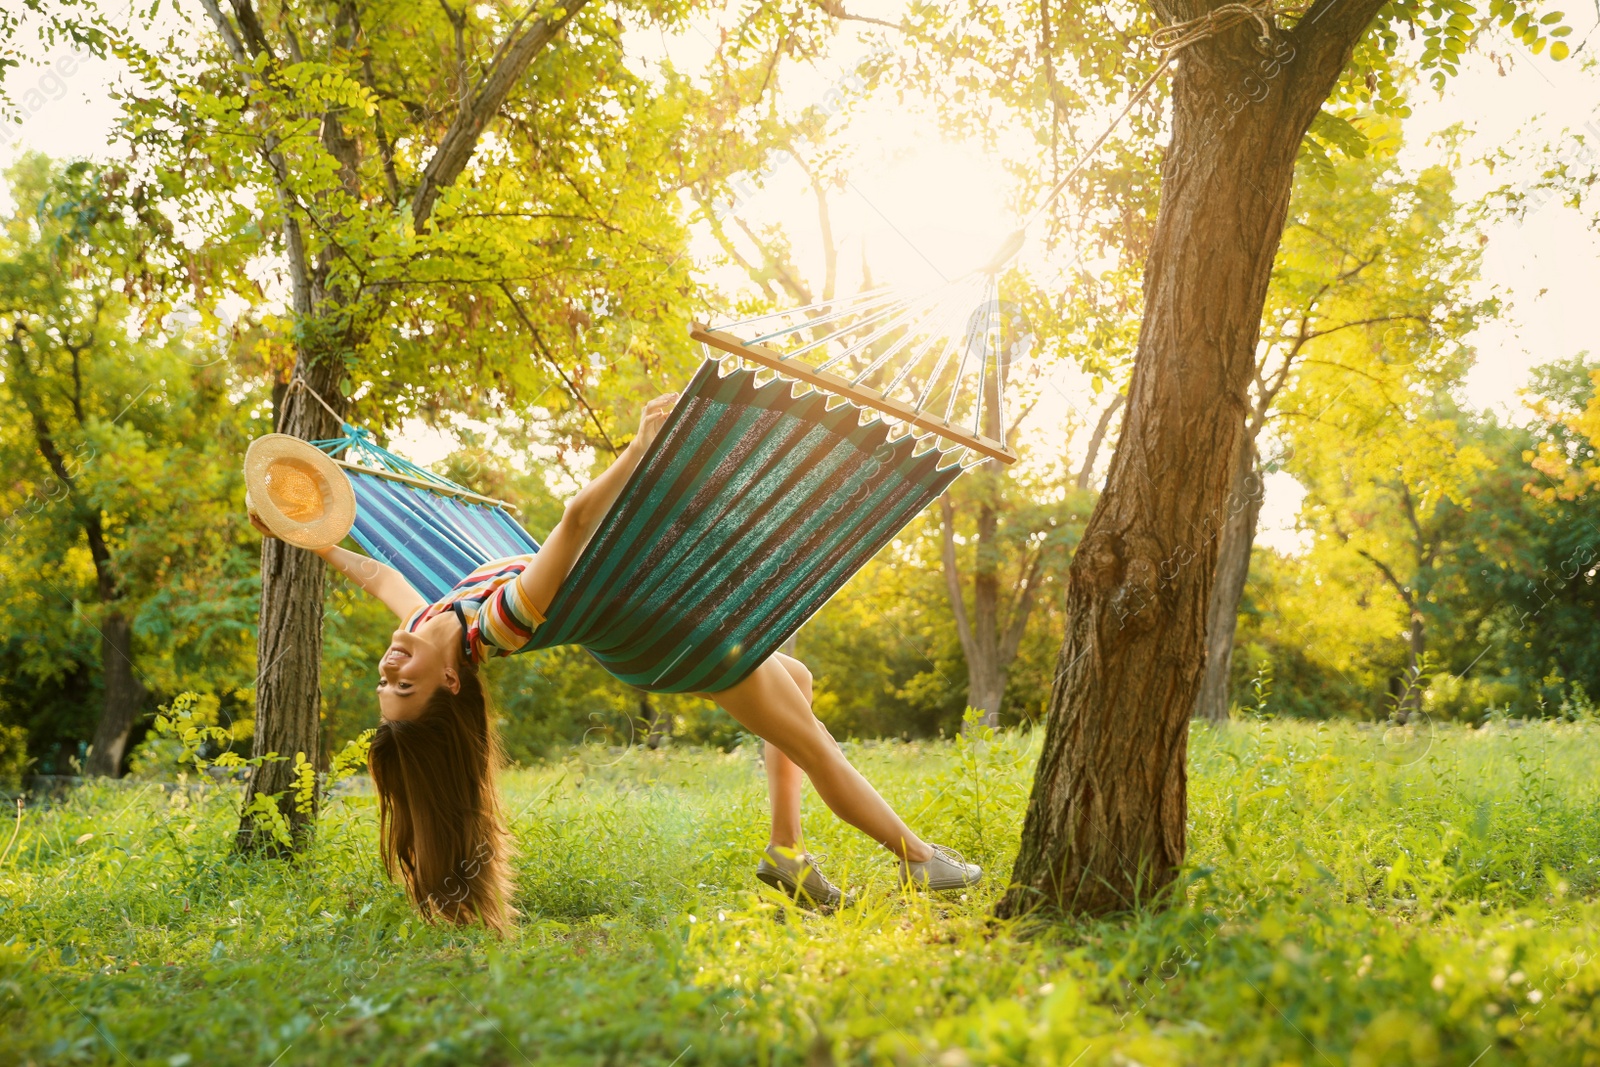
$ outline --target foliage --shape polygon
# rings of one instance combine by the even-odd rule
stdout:
[[[23,776],[32,762],[28,755],[28,732],[21,726],[0,724],[0,792],[15,792],[21,789]]]
[[[778,58],[816,48],[818,14],[764,6],[718,52],[709,85],[630,53],[634,32],[678,27],[697,12],[692,4],[574,5],[570,9],[412,3],[377,14],[318,0],[269,1],[249,10],[256,30],[232,28],[247,55],[242,60],[197,5],[181,5],[181,16],[201,23],[152,46],[134,34],[118,42],[143,84],[128,100],[123,137],[170,181],[169,194],[205,224],[202,254],[221,266],[280,256],[309,275],[271,280],[231,266],[197,277],[192,310],[208,325],[231,294],[261,305],[262,351],[269,372],[282,382],[298,352],[341,361],[358,417],[378,429],[413,414],[523,415],[540,408],[556,417],[577,446],[610,444],[628,427],[611,420],[657,381],[676,379],[687,365],[686,324],[696,299],[678,193],[755,159],[775,134],[754,110]],[[529,28],[530,20],[551,20],[560,29],[514,85],[459,181],[441,187],[430,167],[467,101],[501,57],[498,45]],[[278,282],[289,282],[304,306],[274,310]]]
[[[1600,485],[1600,390],[1600,367],[1592,367],[1584,353],[1565,365],[1559,364],[1545,368],[1544,380],[1529,390],[1531,407],[1546,429],[1546,439],[1524,455],[1538,476],[1530,479],[1527,489],[1544,501],[1575,500]]]
[[[1489,1051],[1497,1063],[1576,1064],[1593,1055],[1600,972],[1594,893],[1600,888],[1600,787],[1590,772],[1600,741],[1592,724],[1385,732],[1281,721],[1192,730],[1193,854],[1175,907],[1040,927],[992,922],[986,911],[1003,880],[1036,746],[1014,732],[944,743],[852,744],[851,757],[914,824],[987,865],[992,879],[967,898],[901,896],[884,855],[859,835],[813,810],[808,834],[836,878],[861,890],[854,903],[828,919],[795,914],[751,877],[763,834],[764,785],[753,753],[634,753],[611,767],[585,761],[583,751],[507,777],[522,917],[508,940],[419,923],[377,863],[374,798],[335,791],[305,856],[281,862],[231,854],[233,788],[198,782],[168,792],[88,786],[56,805],[29,808],[0,876],[0,1006],[10,1057],[38,1062],[442,1063],[540,1058],[551,1063],[846,1063],[1091,1064],[1464,1063]]]
[[[1524,506],[1500,492],[1507,431],[1492,419],[1461,409],[1453,394],[1474,358],[1466,338],[1498,305],[1476,286],[1481,241],[1476,239],[1477,211],[1456,201],[1453,176],[1441,166],[1406,175],[1397,165],[1398,132],[1391,131],[1369,158],[1340,164],[1332,187],[1302,170],[1267,300],[1257,392],[1271,437],[1267,467],[1290,472],[1308,491],[1299,517],[1312,542],[1293,569],[1258,554],[1241,639],[1249,653],[1235,674],[1236,687],[1270,658],[1280,679],[1285,710],[1294,714],[1386,714],[1375,694],[1405,690],[1421,655],[1438,639],[1455,671],[1477,671],[1464,690],[1458,678],[1441,686],[1457,690],[1447,701],[1451,715],[1518,689],[1513,679],[1482,688],[1508,658],[1504,649],[1483,660],[1483,641],[1472,641],[1473,622],[1505,599],[1471,598],[1488,584],[1488,562],[1521,570],[1516,539],[1495,531]]]
[[[207,709],[197,693],[182,693],[156,715],[150,737],[140,751],[142,758],[134,761],[139,778],[175,778],[180,786],[187,783],[189,767],[199,778],[216,777],[215,771],[231,772],[289,758],[272,752],[258,756],[243,757],[232,747],[239,738],[236,729],[217,725],[214,709]],[[329,768],[319,784],[328,789],[365,769],[373,729],[367,729],[344,745],[329,761]],[[288,847],[292,842],[291,829],[273,794],[257,793],[239,813],[256,817],[278,843]],[[300,813],[311,814],[319,781],[316,763],[300,751],[293,756],[292,801]]]
[[[1600,658],[1590,637],[1600,595],[1596,500],[1587,494],[1575,500],[1546,499],[1523,490],[1533,473],[1524,458],[1542,444],[1555,448],[1561,428],[1534,420],[1525,427],[1506,426],[1490,416],[1456,411],[1444,439],[1424,436],[1431,459],[1411,448],[1418,462],[1448,465],[1456,448],[1472,447],[1477,457],[1468,469],[1427,479],[1437,492],[1449,488],[1459,503],[1441,495],[1413,527],[1398,495],[1405,464],[1361,475],[1360,459],[1348,464],[1350,489],[1361,487],[1370,497],[1362,505],[1342,495],[1339,514],[1327,513],[1307,552],[1292,559],[1258,548],[1242,608],[1235,693],[1242,693],[1250,671],[1270,659],[1285,712],[1303,716],[1384,717],[1381,694],[1401,682],[1407,658],[1403,637],[1411,626],[1405,601],[1388,578],[1352,545],[1360,545],[1389,564],[1414,601],[1440,669],[1422,697],[1429,714],[1477,720],[1496,707],[1524,717],[1551,714],[1578,691],[1593,692],[1600,677]],[[1581,362],[1564,361],[1535,371],[1533,379],[1553,397],[1560,394],[1551,379],[1588,381]],[[1423,429],[1384,419],[1385,433],[1402,439]],[[1354,520],[1363,525],[1349,542],[1339,537],[1331,523]],[[1581,410],[1588,397],[1582,389],[1565,402]],[[1329,505],[1312,500],[1308,506],[1319,511]]]
[[[149,248],[174,226],[150,192],[119,168],[57,163],[30,154],[7,173],[15,208],[0,230],[0,405],[22,416],[0,422],[0,509],[5,515],[0,566],[0,659],[6,666],[0,690],[0,719],[29,725],[32,750],[48,770],[65,771],[64,758],[92,728],[83,714],[102,653],[98,629],[112,609],[132,618],[136,672],[146,691],[158,697],[187,687],[215,694],[235,707],[248,701],[254,678],[255,537],[242,518],[242,482],[235,456],[260,425],[245,415],[257,390],[231,372],[229,339],[168,330],[157,313],[172,284],[172,266]]]

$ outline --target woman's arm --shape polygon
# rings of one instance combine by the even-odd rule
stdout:
[[[543,615],[581,553],[609,511],[664,423],[679,394],[671,393],[656,397],[645,406],[639,431],[617,459],[603,472],[580,490],[568,501],[561,520],[551,531],[533,560],[518,577],[519,590],[527,604]]]
[[[350,551],[337,546],[313,550],[330,565],[387,606],[403,622],[419,608],[425,606],[426,601],[396,570],[368,556]]]
[[[378,598],[403,621],[427,602],[396,570],[367,556],[335,546],[313,550],[331,566],[348,577],[366,592]],[[252,524],[266,537],[276,536],[253,511],[249,517]]]

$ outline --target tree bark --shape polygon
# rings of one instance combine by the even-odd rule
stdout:
[[[667,714],[657,705],[652,702],[648,692],[641,691],[639,699],[639,708],[640,716],[646,727],[645,746],[652,751],[659,749],[671,732],[671,716]]]
[[[1263,483],[1257,466],[1258,454],[1253,440],[1240,449],[1228,511],[1219,544],[1215,580],[1208,608],[1206,632],[1206,666],[1192,716],[1213,722],[1226,722],[1230,713],[1231,666],[1239,603],[1248,577],[1253,545],[1263,498]]]
[[[128,620],[118,611],[112,611],[101,623],[104,700],[102,713],[95,732],[85,770],[90,775],[120,777],[127,743],[145,692],[135,673],[132,660],[131,627]]]
[[[278,794],[278,805],[299,844],[314,824],[319,798],[314,796],[308,812],[298,811],[292,801],[293,755],[303,752],[312,760],[320,750],[320,676],[326,567],[320,556],[273,538],[265,538],[261,550],[262,597],[258,631],[258,670],[256,680],[256,718],[252,757],[284,757],[258,765],[247,778],[244,802],[247,807],[258,793]],[[308,440],[336,436],[337,422],[302,389],[286,394],[278,430]],[[334,359],[315,360],[302,351],[296,370],[319,395],[343,403],[336,384],[343,365]],[[235,844],[241,851],[280,851],[277,842],[248,816],[242,817]]]
[[[1123,425],[1105,486],[1068,573],[1068,630],[1058,663],[1045,736],[1010,884],[996,911],[1009,917],[1040,909],[1099,914],[1124,910],[1157,897],[1172,883],[1184,859],[1186,843],[1186,749],[1189,720],[1204,669],[1206,623],[1220,531],[1245,422],[1266,289],[1284,225],[1298,146],[1382,0],[1319,0],[1290,33],[1279,31],[1279,58],[1264,68],[1254,24],[1233,27],[1185,48],[1172,76],[1173,135],[1162,173],[1161,202],[1144,280],[1145,309]],[[1212,4],[1156,3],[1164,22],[1204,16]],[[1263,90],[1233,108],[1247,77]]]

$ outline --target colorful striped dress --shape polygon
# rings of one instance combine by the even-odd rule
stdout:
[[[510,655],[522,650],[529,642],[536,627],[545,621],[545,617],[528,602],[517,580],[534,557],[532,553],[490,561],[460,580],[441,600],[417,609],[403,626],[409,632],[414,632],[425,622],[441,613],[454,612],[461,621],[463,634],[463,654],[478,665],[492,657]]]

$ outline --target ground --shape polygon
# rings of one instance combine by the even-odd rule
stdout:
[[[914,826],[985,864],[992,878],[968,896],[903,896],[884,855],[809,802],[808,833],[836,880],[860,888],[853,905],[831,918],[797,914],[753,882],[754,855],[764,840],[764,784],[753,747],[717,752],[578,749],[561,762],[510,772],[504,786],[518,847],[518,926],[508,939],[420,924],[377,865],[372,798],[345,794],[327,805],[313,849],[300,861],[244,860],[229,853],[237,794],[148,783],[86,787],[51,805],[28,807],[0,868],[0,1063],[212,1064],[517,1063],[711,1064],[1466,1064],[1600,1062],[1600,814],[1595,773],[1600,727],[1580,724],[1381,729],[1254,721],[1194,729],[1191,744],[1190,866],[1177,901],[1098,921],[998,924],[986,917],[1008,870],[1036,748],[1025,734],[979,742],[854,744],[850,753]]]

